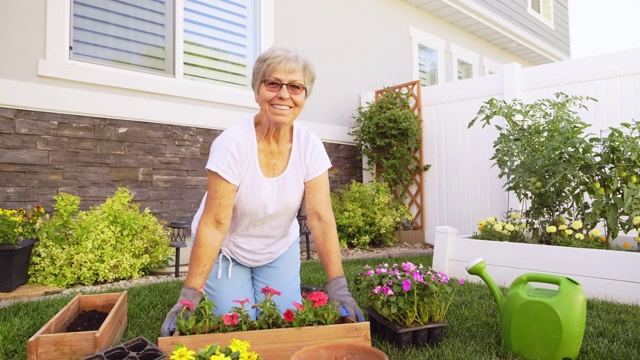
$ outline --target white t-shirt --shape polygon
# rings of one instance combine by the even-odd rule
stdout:
[[[320,139],[308,129],[294,122],[292,149],[287,167],[282,174],[274,178],[266,178],[261,171],[258,159],[257,142],[253,117],[223,131],[212,143],[206,169],[217,173],[232,184],[238,187],[233,209],[229,231],[223,242],[221,252],[246,266],[260,266],[269,263],[285,252],[294,242],[299,241],[299,226],[296,216],[302,202],[305,182],[318,176],[331,167],[330,160]],[[202,214],[207,194],[206,192],[192,223],[192,234],[194,238],[200,218]]]

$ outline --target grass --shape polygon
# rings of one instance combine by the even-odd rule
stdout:
[[[446,328],[444,339],[440,347],[423,349],[399,348],[377,337],[373,337],[373,345],[387,353],[390,360],[411,359],[522,359],[516,355],[503,351],[500,346],[500,329],[497,306],[486,285],[468,283],[461,287],[447,317],[449,324]],[[623,304],[607,301],[589,300],[587,304],[587,314],[586,329],[579,359],[640,359],[640,331],[637,324],[640,317],[640,306]],[[0,359],[26,359],[26,341],[36,332],[71,299],[72,295],[14,304],[0,310]],[[128,325],[121,342],[142,336],[156,343],[165,314],[175,303],[182,285],[180,280],[128,288]],[[325,280],[322,268],[318,261],[307,261],[302,263],[301,276],[303,283],[321,286]],[[345,272],[349,281],[365,264],[376,265],[382,261],[378,259],[344,260]],[[431,264],[431,257],[405,257],[386,260],[392,262],[411,261],[415,263]]]

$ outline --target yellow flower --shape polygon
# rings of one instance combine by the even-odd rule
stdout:
[[[512,219],[517,219],[519,218],[519,214],[517,213],[511,213],[510,216]]]
[[[566,230],[567,228],[567,226],[563,224],[564,225],[560,225],[558,228],[558,230],[563,231],[561,230]]]
[[[640,225],[640,216],[637,216],[633,218],[633,225]]]
[[[240,354],[240,360],[258,360],[259,358],[258,354],[252,351],[246,353]]]
[[[558,230],[557,229],[556,227],[552,225],[553,226],[548,226],[546,229],[547,232],[550,233],[554,233]]]
[[[599,237],[601,235],[601,231],[597,229],[594,229],[590,231],[591,232],[589,233],[595,237]]]
[[[636,242],[640,242],[640,236],[636,236],[638,237],[634,237],[634,239]]]
[[[479,226],[482,226],[486,224],[486,221],[484,220],[478,220],[477,223]]]
[[[626,241],[623,245],[623,246],[625,249],[629,249],[630,248],[630,244],[627,242]]]
[[[499,224],[495,224],[493,227],[494,230],[500,232],[502,231],[502,225],[498,223]]]
[[[493,217],[488,217],[486,220],[487,223],[491,224],[495,224],[497,221],[497,216],[491,216]]]
[[[187,348],[183,346],[174,350],[170,358],[172,360],[195,360],[195,351],[187,349]]]
[[[581,221],[577,220],[572,222],[571,227],[572,228],[575,230],[579,230],[583,225]]]
[[[573,230],[569,229],[568,229],[564,232],[568,235],[569,235],[573,234]]]
[[[579,240],[583,240],[584,239],[584,235],[581,233],[577,233],[575,236],[575,238]]]
[[[237,339],[233,339],[228,347],[228,348],[232,350],[232,352],[233,352],[237,351],[242,353],[247,352],[247,351],[250,346],[249,342],[244,341]]]
[[[212,355],[209,360],[225,360],[232,359],[232,358],[224,354],[220,354],[218,355]]]
[[[507,231],[511,231],[515,230],[515,229],[514,225],[510,224],[506,224],[505,227],[505,228]]]

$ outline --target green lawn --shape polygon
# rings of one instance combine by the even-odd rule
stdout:
[[[445,331],[445,337],[440,347],[423,349],[408,348],[400,349],[375,337],[372,345],[383,350],[392,360],[419,359],[520,359],[520,357],[506,353],[500,347],[500,333],[496,303],[486,285],[467,283],[460,289],[447,317],[449,323]],[[640,306],[603,301],[589,300],[587,306],[587,324],[579,359],[640,359]],[[36,332],[71,299],[70,296],[19,303],[0,309],[0,360],[26,359],[26,341]],[[142,336],[155,343],[159,335],[159,330],[165,315],[175,302],[182,285],[180,280],[128,288],[128,325],[121,342]],[[321,285],[325,281],[321,265],[316,261],[303,262],[301,275],[303,283]],[[343,261],[348,280],[365,264],[376,265],[383,260],[377,259]],[[409,261],[431,265],[431,257],[405,257],[387,260],[387,262],[398,262]]]

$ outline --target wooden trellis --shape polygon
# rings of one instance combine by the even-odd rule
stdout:
[[[421,138],[419,148],[412,154],[421,166],[410,176],[413,180],[413,184],[403,189],[403,195],[407,195],[405,203],[409,208],[414,217],[412,224],[414,230],[425,230],[424,211],[423,207],[424,201],[424,193],[423,188],[424,172],[422,166],[424,166],[423,157],[423,142]],[[378,100],[383,93],[390,90],[396,92],[403,92],[411,94],[411,110],[421,119],[420,126],[423,129],[422,122],[421,91],[420,80],[414,81],[375,91],[375,100]]]

